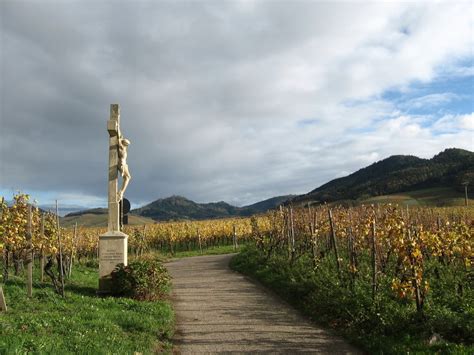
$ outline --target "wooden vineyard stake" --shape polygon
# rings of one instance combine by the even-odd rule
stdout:
[[[9,252],[7,248],[4,248],[3,255],[3,280],[4,282],[8,280],[9,278],[9,271],[8,273],[9,267]]]
[[[376,225],[375,218],[372,223],[372,238],[371,242],[372,246],[371,250],[372,272],[372,300],[375,301],[376,294],[377,290],[377,273],[376,252]]]
[[[352,229],[349,227],[347,229],[347,235],[348,233],[347,240],[347,247],[349,259],[350,271],[350,286],[351,290],[353,290],[354,280],[354,274],[355,266],[353,260],[353,248],[354,250],[353,243]]]
[[[2,286],[0,286],[0,311],[6,312],[7,310],[6,300],[5,299]]]
[[[468,184],[470,183],[466,182],[463,182],[464,189],[465,193],[465,205],[467,208],[468,204]]]
[[[330,225],[331,231],[331,244],[333,245],[335,253],[336,263],[339,279],[341,279],[341,269],[336,240],[336,236],[335,231],[333,220],[332,212],[329,208],[328,212]]]
[[[417,277],[416,267],[416,263],[415,259],[413,255],[414,251],[411,246],[413,241],[413,239],[410,228],[409,228],[407,232],[408,234],[408,242],[409,240],[408,249],[409,259],[410,261],[412,274],[413,276],[412,284],[415,291],[415,295],[416,307],[418,312],[422,312],[423,308],[423,304],[424,298],[421,294],[420,286],[419,281]],[[416,234],[415,232],[415,236],[416,238]]]
[[[200,254],[203,254],[202,245],[201,235],[200,234],[199,229],[197,229],[198,240],[200,252]]]
[[[236,227],[234,223],[233,228],[233,247],[234,251],[236,250],[238,246],[237,244],[237,240]]]
[[[143,227],[142,238],[141,248],[141,252],[140,255],[143,255],[145,251],[144,248],[145,250],[146,240],[146,223]]]
[[[310,206],[308,207],[309,211],[310,224],[311,242],[311,246],[313,263],[313,267],[316,268],[318,260],[317,249],[317,241],[318,243],[316,232],[316,225],[317,221],[316,216],[316,211],[313,213]]]
[[[40,281],[43,282],[44,280],[44,252],[43,247],[41,247],[40,262]],[[40,230],[41,236],[41,240],[44,240],[44,220],[45,222],[44,214],[42,214],[41,221],[41,226]]]
[[[61,282],[61,294],[64,299],[64,278],[63,261],[62,248],[61,239],[60,228],[59,217],[58,206],[58,202],[56,199],[56,215],[57,229],[57,233],[59,252],[59,266]]]
[[[32,208],[31,204],[28,204],[27,227],[26,239],[27,243],[27,254],[26,258],[27,276],[27,296],[32,298],[32,287],[33,265],[32,234]]]
[[[296,250],[295,245],[295,239],[294,222],[293,209],[290,205],[290,216],[291,236],[291,262],[293,262],[295,255]]]
[[[350,209],[349,211],[349,216],[348,239],[348,250],[350,266],[350,279],[351,285],[350,283],[351,290],[353,290],[355,282],[355,278],[357,270],[357,264],[355,246],[355,240],[353,232],[352,223],[352,213]]]
[[[288,252],[288,260],[291,261],[292,254],[291,241],[290,221],[290,216],[285,209],[284,219],[284,223],[286,230],[287,234]]]
[[[9,270],[9,251],[7,246],[3,250],[3,259],[2,268],[3,282],[7,281],[9,277],[8,268]],[[2,197],[0,205],[0,210],[1,214],[0,215],[3,220],[3,212],[4,214],[3,208],[5,199]]]
[[[75,256],[74,253],[75,248],[77,241],[77,221],[74,226],[73,242],[73,246],[71,252],[69,264],[68,273],[68,278],[70,278],[72,274],[73,260]]]

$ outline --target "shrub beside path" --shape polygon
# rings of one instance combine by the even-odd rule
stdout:
[[[274,294],[240,274],[231,270],[228,265],[232,255],[223,255],[201,256],[181,259],[165,264],[173,278],[173,301],[176,314],[177,327],[174,342],[177,353],[258,352],[284,353],[286,354],[301,353],[356,354],[360,352],[340,338],[314,325]]]

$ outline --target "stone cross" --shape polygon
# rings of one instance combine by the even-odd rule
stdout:
[[[99,293],[110,293],[112,286],[111,273],[117,265],[122,264],[127,265],[127,258],[128,236],[124,233],[120,231],[120,204],[118,190],[118,179],[119,167],[123,176],[128,176],[127,183],[129,179],[128,168],[125,161],[126,155],[126,151],[119,155],[119,149],[127,149],[123,147],[131,142],[122,137],[120,129],[120,109],[118,104],[112,104],[110,107],[110,118],[107,122],[107,128],[109,135],[109,153],[108,176],[108,228],[106,233],[99,236]],[[126,187],[126,183],[122,189],[122,194]],[[126,168],[126,174],[124,173]]]
[[[120,215],[119,202],[117,197],[118,189],[118,145],[120,121],[120,109],[118,104],[112,104],[110,107],[110,118],[107,123],[107,128],[109,135],[109,158],[108,181],[108,231],[111,232],[120,230]]]

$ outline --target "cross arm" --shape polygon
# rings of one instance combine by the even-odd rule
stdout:
[[[110,137],[113,137],[118,135],[119,131],[118,122],[115,120],[108,120],[107,125],[107,129]]]

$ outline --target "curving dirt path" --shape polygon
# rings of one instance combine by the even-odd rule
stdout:
[[[212,256],[201,256],[181,259],[165,264],[173,278],[173,299],[177,322],[177,328],[174,341],[177,353],[225,353],[232,352],[243,353],[260,352],[292,354],[301,353],[353,354],[361,353],[341,339],[312,324],[296,311],[273,294],[244,276],[229,269],[228,264],[233,255],[216,255]]]

